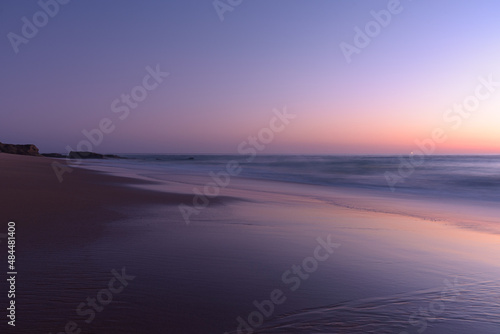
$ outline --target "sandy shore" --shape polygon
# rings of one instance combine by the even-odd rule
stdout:
[[[144,205],[174,205],[191,201],[193,196],[185,194],[162,192],[130,187],[130,185],[147,185],[156,183],[132,178],[120,177],[79,168],[73,168],[73,172],[65,174],[64,181],[59,182],[50,164],[55,160],[48,158],[16,155],[0,153],[0,200],[2,204],[1,217],[3,222],[12,221],[18,222],[25,239],[26,245],[34,243],[39,245],[40,233],[50,238],[43,241],[44,245],[53,244],[50,239],[57,240],[59,236],[65,236],[69,232],[78,230],[79,238],[84,239],[92,238],[104,223],[126,217],[121,209],[132,206],[137,207]],[[226,198],[218,198],[213,203],[217,204],[223,202]]]
[[[18,228],[19,295],[18,325],[14,333],[61,332],[70,321],[85,333],[239,333],[249,333],[250,325],[254,333],[368,333],[417,333],[425,327],[425,333],[467,333],[473,330],[483,333],[496,333],[499,322],[496,312],[500,290],[497,278],[500,273],[500,235],[481,231],[384,210],[367,210],[366,205],[391,207],[393,202],[382,198],[376,199],[351,193],[343,199],[350,202],[359,198],[359,207],[338,203],[341,193],[315,186],[237,179],[187,226],[180,215],[176,204],[192,202],[191,185],[205,182],[197,177],[180,174],[165,182],[116,176],[77,168],[59,184],[50,166],[52,159],[7,155],[0,155],[2,221],[16,221]],[[92,320],[78,312],[78,307],[107,287],[114,269],[135,277],[121,293],[113,295],[113,302],[105,305]],[[329,239],[340,247],[333,249],[325,246]],[[268,301],[275,300],[271,311]],[[261,312],[263,324],[256,312]]]

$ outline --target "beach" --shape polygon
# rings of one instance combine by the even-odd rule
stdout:
[[[94,1],[38,0],[34,1],[3,1],[0,7],[3,37],[0,127],[0,297],[0,334],[423,334],[500,334],[500,83],[498,38],[500,2],[387,0],[331,1],[254,1],[232,0],[192,1]]]
[[[2,218],[5,231],[8,221],[16,221],[18,277],[16,299],[16,332],[133,333],[326,333],[496,333],[500,324],[498,313],[500,290],[500,238],[495,203],[490,201],[477,202],[449,196],[440,200],[420,198],[409,192],[385,192],[372,189],[288,181],[264,171],[264,162],[241,166],[244,172],[231,178],[205,206],[200,205],[187,222],[178,205],[193,206],[194,190],[214,181],[208,171],[219,172],[230,158],[197,157],[192,161],[129,160],[125,161],[85,161],[59,182],[51,166],[53,159],[0,154]],[[266,164],[273,165],[275,160],[266,157]],[[279,164],[290,163],[280,157]],[[290,177],[281,170],[278,175]]]

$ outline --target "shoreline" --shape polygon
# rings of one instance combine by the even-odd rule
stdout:
[[[135,186],[153,184],[155,182],[113,175],[82,168],[74,168],[72,173],[68,173],[64,182],[59,183],[50,164],[55,160],[50,158],[15,155],[0,152],[0,182],[2,186],[0,193],[2,204],[2,219],[17,222],[19,230],[28,238],[29,244],[44,245],[41,241],[40,233],[49,238],[45,243],[57,245],[49,241],[75,231],[75,227],[79,232],[79,238],[88,239],[92,237],[94,232],[99,231],[105,223],[125,218],[127,214],[119,208],[158,206],[173,206],[192,201],[192,196],[188,194],[143,189]],[[232,199],[226,196],[214,200],[214,204],[220,204]]]
[[[455,302],[446,304],[435,329],[426,333],[467,333],[481,322],[482,326],[494,326],[496,319],[491,317],[497,304],[489,300],[489,296],[500,296],[500,288],[494,282],[499,273],[500,236],[405,215],[354,208],[334,201],[363,201],[368,205],[373,198],[333,191],[323,188],[237,178],[214,202],[188,226],[184,224],[176,204],[192,202],[192,184],[200,184],[200,177],[167,174],[163,180],[132,178],[77,167],[61,185],[53,174],[49,158],[0,155],[2,198],[7,208],[4,212],[8,220],[18,220],[18,261],[20,265],[17,328],[20,333],[37,331],[60,332],[70,320],[86,331],[114,333],[162,333],[168,331],[187,334],[204,332],[217,333],[232,332],[238,328],[238,316],[247,318],[257,310],[254,301],[262,304],[271,297],[270,292],[281,288],[286,299],[261,326],[254,326],[256,334],[272,327],[276,333],[311,328],[316,331],[333,332],[346,328],[352,333],[365,333],[367,324],[380,331],[417,330],[408,321],[408,316],[439,297],[447,279],[464,291]],[[110,279],[110,271],[122,269],[136,278],[90,325],[76,311],[79,304],[102,290]],[[331,234],[331,241],[341,245],[326,261],[318,261],[318,266],[301,277],[293,268],[299,263],[305,268],[320,239],[327,240]],[[476,319],[467,312],[480,299],[485,313]],[[379,199],[371,205],[395,205],[391,200]],[[470,322],[465,326],[459,322],[464,317]]]
[[[414,218],[446,225],[450,224],[460,228],[499,235],[500,229],[498,222],[500,215],[500,208],[496,208],[496,202],[488,201],[472,201],[464,198],[426,197],[403,193],[341,186],[329,186],[277,180],[268,180],[241,176],[231,177],[230,184],[226,187],[221,187],[221,194],[210,199],[210,203],[216,204],[218,198],[241,199],[250,195],[252,200],[258,202],[264,189],[267,193],[285,194],[293,201],[301,201],[301,196],[307,194],[307,200],[313,199],[335,207],[370,213],[394,215],[403,219]],[[114,164],[110,166],[93,163],[89,161],[81,164],[77,169],[83,169],[106,173],[106,175],[123,177],[139,181],[131,185],[133,188],[163,192],[167,192],[172,189],[176,192],[191,195],[186,204],[192,204],[194,193],[192,188],[197,188],[201,192],[202,186],[212,181],[208,173],[196,173],[192,174],[150,171],[146,175],[142,169],[134,169],[127,165]],[[267,186],[275,184],[276,190]],[[156,174],[161,176],[155,179]],[[299,188],[301,193],[296,193]]]

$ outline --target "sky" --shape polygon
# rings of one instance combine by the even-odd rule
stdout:
[[[2,0],[0,4],[0,116],[0,143],[37,144],[41,152],[65,152],[69,149],[88,149],[102,153],[216,153],[237,154],[239,145],[253,136],[259,139],[275,115],[274,109],[296,116],[264,144],[263,154],[405,154],[418,150],[420,144],[433,142],[437,154],[500,154],[500,83],[499,1],[365,0],[216,0],[106,0],[69,1],[65,0]],[[443,134],[438,142],[433,136],[437,128]]]

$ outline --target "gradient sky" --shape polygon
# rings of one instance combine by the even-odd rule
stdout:
[[[500,82],[500,5],[499,1],[401,0],[402,12],[392,16],[391,22],[347,63],[339,46],[342,41],[353,45],[356,25],[362,29],[373,18],[369,12],[386,9],[390,1],[320,0],[245,0],[220,20],[211,0],[173,0],[163,1],[101,0],[73,1],[60,7],[59,12],[26,44],[20,44],[16,55],[7,35],[11,32],[21,35],[22,17],[32,18],[40,9],[37,1],[5,0],[0,2],[1,64],[1,104],[0,141],[6,143],[34,143],[44,152],[64,152],[67,145],[75,148],[84,137],[81,131],[96,128],[102,118],[110,118],[117,128],[92,150],[104,153],[237,153],[237,145],[269,124],[273,109],[285,107],[297,117],[266,148],[264,153],[309,154],[379,154],[408,153],[417,149],[414,141],[429,138],[434,127],[442,127],[449,138],[437,147],[437,153],[500,153],[500,87],[455,129],[443,120],[446,110],[475,92],[480,77],[491,75]],[[171,75],[121,122],[111,109],[111,102],[141,83],[148,67],[157,65]]]

